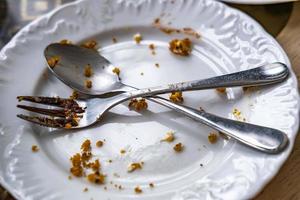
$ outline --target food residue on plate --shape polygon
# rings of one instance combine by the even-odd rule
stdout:
[[[114,73],[118,76],[119,76],[121,71],[120,72],[120,68],[116,67],[114,67],[112,71]]]
[[[103,141],[99,140],[96,142],[96,146],[98,147],[102,147],[104,143]]]
[[[84,68],[84,73],[85,77],[91,77],[93,73],[93,70],[90,64],[87,64]]]
[[[90,49],[95,49],[97,45],[97,42],[94,40],[90,40],[88,41],[84,42],[86,43],[81,44],[81,48],[82,47]]]
[[[118,42],[116,38],[117,37],[113,37],[112,39],[113,43],[117,43]]]
[[[85,84],[86,88],[92,88],[92,81],[90,80],[85,80]]]
[[[138,45],[140,43],[142,39],[142,35],[140,33],[136,33],[133,37],[133,38]]]
[[[121,154],[125,154],[126,152],[126,150],[125,149],[121,149],[120,152]]]
[[[186,38],[181,40],[179,39],[175,39],[169,42],[169,50],[173,53],[177,55],[184,56],[189,56],[192,50],[192,43],[190,39],[188,38]]]
[[[162,142],[173,142],[175,139],[174,132],[173,131],[169,131],[168,133],[167,131],[165,138],[160,141]]]
[[[137,185],[134,189],[135,193],[138,194],[142,193],[142,189],[138,186]]]
[[[88,188],[86,186],[83,190],[83,192],[88,192]]]
[[[152,44],[149,44],[149,49],[151,50],[151,54],[154,55],[156,54],[155,49],[156,48],[154,44],[150,43]]]
[[[139,98],[141,99],[131,99],[128,105],[129,109],[131,110],[140,111],[148,108],[148,105],[145,99],[143,98]]]
[[[59,43],[64,45],[68,45],[72,44],[72,41],[65,39],[64,39],[59,42]]]
[[[154,184],[153,183],[149,183],[149,187],[152,188],[154,188]]]
[[[36,145],[32,145],[31,149],[33,153],[34,152],[38,152],[39,150],[38,146]]]
[[[218,137],[217,133],[212,132],[210,133],[209,133],[208,137],[208,141],[212,144],[216,143],[218,139]]]
[[[159,63],[155,63],[155,65],[158,69],[160,67]]]
[[[128,167],[127,171],[130,172],[132,172],[138,169],[142,169],[142,167],[143,163],[139,163],[137,162],[135,163],[131,163]]]
[[[182,103],[184,101],[183,96],[181,91],[176,91],[178,92],[172,92],[170,96],[169,97],[170,100],[175,103]]]
[[[246,121],[245,116],[244,118],[241,112],[241,111],[236,108],[234,108],[232,113],[235,118],[240,121],[244,121],[245,122]]]
[[[177,143],[173,148],[175,152],[182,152],[184,148],[185,147],[181,144],[183,143]]]
[[[216,91],[222,94],[225,94],[226,92],[226,88],[224,87],[220,87],[222,88],[216,88]]]
[[[60,56],[53,56],[48,59],[47,60],[48,65],[52,68],[54,68],[59,62],[61,58]]]
[[[77,99],[79,97],[79,93],[77,91],[73,90],[72,93],[69,98],[73,100]]]

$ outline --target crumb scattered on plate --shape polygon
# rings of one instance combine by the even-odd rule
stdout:
[[[136,33],[133,37],[133,38],[138,45],[140,43],[142,39],[142,35],[140,33]]]
[[[192,50],[192,43],[190,39],[186,38],[181,40],[179,39],[175,39],[169,42],[169,50],[173,53],[177,55],[184,56],[189,56]]]
[[[83,189],[83,192],[88,192],[88,188],[87,187]]]
[[[174,132],[173,131],[169,131],[168,133],[167,131],[165,138],[160,141],[164,142],[173,142],[175,139]]]
[[[114,67],[112,71],[114,73],[118,76],[119,76],[121,71],[120,72],[120,68],[116,67]]]
[[[182,94],[182,92],[180,91],[176,91],[178,92],[172,92],[170,96],[169,97],[170,100],[175,103],[182,103],[184,100]]]
[[[38,152],[39,150],[38,146],[36,145],[32,145],[32,149],[31,147],[32,152]]]
[[[224,87],[220,87],[222,88],[217,88],[216,91],[222,94],[225,94],[226,92],[226,88]]]
[[[84,68],[84,75],[87,77],[91,77],[93,73],[93,70],[90,64],[87,64]]]
[[[149,183],[149,187],[152,188],[154,187],[154,184],[153,183]]]
[[[51,58],[47,59],[47,62],[50,67],[53,68],[58,64],[61,58],[60,56],[52,56]]]
[[[156,54],[155,49],[156,48],[154,44],[150,43],[152,44],[149,44],[149,49],[151,50],[151,54],[154,55]]]
[[[92,81],[90,80],[85,80],[85,84],[86,88],[92,88]]]
[[[117,37],[113,37],[112,39],[113,43],[117,43],[118,42],[116,38]]]
[[[140,111],[146,109],[147,109],[148,105],[145,99],[143,98],[139,98],[141,99],[131,99],[128,105],[129,109],[131,110]]]
[[[244,118],[241,112],[241,111],[236,108],[234,108],[232,113],[235,118],[240,121],[246,121],[245,116]]]
[[[135,193],[138,194],[142,193],[142,189],[138,186],[137,185],[134,189]]]
[[[96,146],[98,147],[102,147],[104,143],[104,142],[100,140],[96,142]]]
[[[145,74],[142,72],[139,74],[142,76]]]
[[[182,152],[184,148],[185,147],[181,144],[183,143],[178,143],[173,147],[174,151],[178,152]]]
[[[97,42],[94,40],[90,40],[88,41],[84,42],[86,43],[81,44],[81,48],[82,47],[90,49],[95,49],[97,45]]]
[[[59,43],[61,44],[68,45],[72,44],[72,41],[65,39],[61,40]]]
[[[142,165],[144,164],[140,163],[131,163],[128,167],[127,171],[130,172],[132,172],[139,169],[142,169]]]
[[[217,133],[216,133],[210,132],[212,133],[209,133],[208,137],[208,141],[212,144],[216,143],[218,139],[218,137]]]
[[[121,154],[125,154],[126,152],[126,150],[125,149],[121,149],[120,152]]]
[[[79,95],[79,93],[77,91],[73,90],[72,93],[69,98],[73,100],[78,99]]]
[[[158,69],[160,67],[159,63],[155,63],[155,65]]]

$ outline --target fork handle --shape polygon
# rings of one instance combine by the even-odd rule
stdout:
[[[210,89],[224,87],[250,86],[255,86],[272,84],[276,83],[281,82],[289,75],[289,71],[286,65],[278,62],[264,65],[260,67],[234,73],[223,75],[201,80],[184,82],[181,83],[171,84],[164,86],[142,89],[130,91],[125,94],[132,98],[144,96],[144,97],[173,92],[176,91],[188,91],[195,90]]]
[[[175,104],[161,97],[156,96],[154,97],[149,97],[148,99],[155,102],[165,106],[185,115],[197,121],[199,121],[231,137],[248,146],[266,153],[274,154],[279,153],[284,150],[288,143],[288,139],[287,135],[283,132],[272,128],[265,127],[243,122],[233,120],[217,116],[206,112],[201,110],[197,110],[192,108],[181,105]]]

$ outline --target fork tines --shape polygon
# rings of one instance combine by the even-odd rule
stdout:
[[[51,109],[41,108],[24,105],[17,105],[17,107],[25,110],[45,115],[51,116],[51,118],[47,117],[37,116],[29,116],[20,114],[16,116],[24,120],[44,126],[56,128],[70,128],[78,126],[78,122],[82,115],[80,114],[84,113],[84,109],[80,107],[78,103],[75,100],[56,97],[52,97],[30,96],[19,96],[16,98],[20,101],[26,101],[31,102],[58,107],[62,109]]]

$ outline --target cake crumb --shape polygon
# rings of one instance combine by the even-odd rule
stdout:
[[[125,154],[126,152],[126,150],[125,149],[121,149],[120,152],[121,154]]]
[[[128,167],[128,171],[127,169],[128,172],[132,172],[138,169],[142,169],[142,164],[140,163],[131,163]]]
[[[104,142],[100,140],[96,142],[96,146],[98,147],[102,147],[104,143]]]
[[[107,161],[110,163],[114,162],[110,159]]]
[[[139,44],[140,44],[140,43],[142,39],[142,35],[140,33],[136,33],[133,37],[136,43]]]
[[[79,93],[77,91],[73,90],[72,93],[69,98],[73,100],[78,99],[79,95]]]
[[[226,88],[224,87],[220,87],[222,88],[216,88],[216,91],[222,94],[225,94],[226,92]]]
[[[134,189],[135,193],[138,194],[142,193],[142,189],[138,186],[137,185]]]
[[[72,180],[72,176],[70,174],[68,177],[69,180]]]
[[[88,188],[87,187],[83,189],[83,192],[88,192]]]
[[[177,55],[184,56],[189,56],[192,50],[192,43],[190,39],[186,38],[182,40],[176,39],[175,39],[169,42],[169,50],[173,53]]]
[[[72,44],[72,41],[65,39],[64,39],[59,42],[59,43],[64,45],[68,45]]]
[[[92,68],[90,64],[87,64],[84,69],[84,75],[87,77],[91,77],[93,73],[93,72]]]
[[[120,68],[116,67],[113,67],[115,68],[111,71],[114,73],[118,76],[119,76],[121,71],[120,72]]]
[[[170,100],[175,103],[182,103],[184,100],[182,94],[182,92],[180,91],[176,91],[178,92],[172,92],[170,96],[169,97]]]
[[[106,177],[102,174],[98,172],[94,172],[96,173],[92,173],[87,176],[87,180],[92,183],[99,184],[104,184],[105,178]]]
[[[81,44],[81,48],[82,47],[90,49],[95,49],[97,45],[97,42],[94,40],[90,40],[88,41],[84,42],[86,43]]]
[[[169,131],[169,133],[168,131],[164,139],[161,140],[161,142],[173,142],[175,139],[174,132],[173,131]]]
[[[64,126],[65,129],[71,129],[72,128],[72,124],[70,123],[66,123]]]
[[[174,151],[178,152],[182,152],[184,148],[185,147],[181,144],[183,143],[178,143],[173,147]]]
[[[160,67],[159,63],[155,63],[155,65],[158,69]]]
[[[33,153],[34,152],[38,152],[39,151],[39,147],[36,145],[32,145],[31,149]]]
[[[153,183],[149,183],[149,187],[152,188],[154,188],[154,184]]]
[[[208,141],[212,144],[216,143],[218,139],[218,135],[217,134],[212,132],[213,133],[209,133],[208,137]]]
[[[61,57],[59,56],[52,56],[51,58],[47,59],[47,62],[49,66],[53,69],[59,62],[61,59]]]
[[[92,81],[90,80],[85,80],[85,84],[86,88],[92,88]]]
[[[139,99],[131,99],[128,105],[129,109],[132,110],[139,111],[144,110],[148,108],[148,105],[145,99],[143,98]]]

